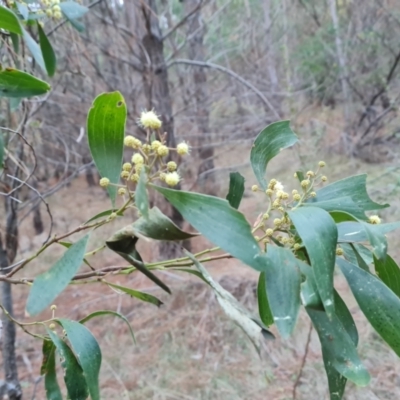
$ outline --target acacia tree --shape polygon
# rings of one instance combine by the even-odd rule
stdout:
[[[312,171],[295,171],[296,185],[291,192],[279,181],[265,177],[268,164],[281,151],[296,144],[298,140],[287,121],[276,122],[263,129],[254,141],[249,157],[254,175],[252,190],[264,199],[264,210],[251,224],[239,209],[245,188],[244,178],[237,172],[229,175],[229,191],[225,199],[196,192],[175,190],[180,180],[178,162],[168,159],[171,152],[183,157],[191,156],[187,142],[169,145],[162,119],[153,111],[142,112],[139,121],[146,137],[140,139],[126,132],[127,104],[120,92],[107,92],[96,97],[88,113],[87,134],[91,155],[101,176],[100,185],[108,190],[111,206],[68,232],[60,232],[47,238],[46,242],[29,257],[16,262],[7,254],[7,265],[2,261],[1,283],[26,285],[28,290],[26,309],[34,320],[30,322],[16,320],[5,301],[0,304],[5,318],[39,341],[43,349],[43,362],[41,370],[48,399],[61,399],[64,390],[71,399],[85,398],[100,399],[99,373],[101,362],[101,350],[94,336],[84,325],[90,319],[109,315],[118,317],[130,324],[123,315],[110,310],[99,310],[77,321],[59,317],[55,303],[57,298],[70,283],[82,282],[81,291],[90,283],[119,290],[131,296],[158,306],[162,303],[156,296],[110,281],[110,275],[126,276],[135,273],[142,273],[168,294],[172,291],[156,272],[168,269],[198,276],[210,286],[227,315],[240,325],[258,350],[265,337],[274,338],[269,328],[274,324],[279,335],[287,339],[294,330],[300,307],[304,307],[320,339],[331,399],[341,399],[348,379],[361,386],[368,384],[369,376],[357,353],[358,333],[350,312],[335,288],[334,271],[336,266],[342,271],[361,309],[378,334],[399,356],[400,314],[400,269],[388,254],[385,234],[399,227],[400,223],[381,224],[379,216],[369,214],[387,207],[372,201],[367,194],[365,175],[354,176],[327,185],[326,166],[322,160]],[[203,264],[232,257],[259,272],[257,295],[259,310],[248,312],[235,298],[212,279]],[[192,255],[186,251],[184,256],[151,263],[141,258],[136,244],[144,237],[158,241],[179,242],[202,234],[216,246]],[[1,93],[13,98],[20,98],[45,95],[50,89],[46,83],[23,71],[11,68],[0,71]],[[87,249],[90,233],[123,216],[134,213],[134,222],[115,232],[98,249]],[[44,252],[50,252],[56,243],[68,248],[59,260],[42,274],[30,275],[26,266]],[[161,194],[196,231],[190,232],[182,230],[156,206],[151,206],[149,200],[153,191]],[[2,28],[8,34],[25,35],[15,9],[0,7]],[[93,264],[90,256],[101,251],[115,252],[124,260],[122,265],[112,266]],[[56,374],[57,359],[61,360],[65,390],[60,388]],[[49,62],[50,48],[42,38],[42,57]],[[14,150],[6,140],[0,151],[8,156]],[[28,184],[17,176],[18,169],[5,177]],[[18,398],[21,394],[17,383],[10,381],[19,392],[13,394],[8,386],[9,395]],[[15,190],[5,194],[6,201],[15,201]],[[17,231],[13,225],[11,239],[15,240]],[[42,318],[39,314],[50,310],[50,315]],[[124,148],[130,157],[124,160]]]

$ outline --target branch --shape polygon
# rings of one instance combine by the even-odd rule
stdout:
[[[207,68],[215,69],[225,73],[237,80],[245,86],[253,91],[272,112],[277,119],[281,119],[278,113],[267,98],[253,85],[242,77],[231,70],[225,67],[213,63],[184,59],[176,59],[167,64],[167,68],[175,64],[183,64],[202,67]]]
[[[161,39],[161,41],[164,41],[165,40],[174,32],[181,26],[185,24],[188,19],[200,9],[206,2],[207,1],[200,0],[200,1],[196,7],[191,11],[180,21],[167,32]]]

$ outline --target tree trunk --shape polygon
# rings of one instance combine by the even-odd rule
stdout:
[[[192,74],[194,90],[192,92],[192,98],[195,103],[195,113],[197,125],[196,136],[198,139],[196,144],[200,150],[198,154],[200,164],[198,170],[198,184],[202,192],[213,195],[217,195],[217,188],[214,173],[213,175],[214,163],[214,150],[212,146],[212,139],[210,135],[209,120],[209,109],[207,104],[209,97],[206,72],[202,67],[192,66],[193,76]],[[187,35],[192,38],[188,41],[188,58],[191,60],[205,62],[205,56],[204,41],[205,27],[202,22],[201,15],[201,8],[200,8],[187,20]],[[185,11],[187,15],[200,4],[203,0],[185,0]]]
[[[146,0],[141,3],[140,6],[144,21],[144,33],[141,37],[141,56],[143,68],[143,76],[144,91],[148,110],[154,109],[163,121],[162,130],[167,133],[167,145],[170,147],[176,147],[176,143],[174,133],[174,124],[172,112],[172,100],[170,95],[168,79],[168,74],[163,51],[164,49],[161,30],[159,24],[156,4],[156,0]],[[160,195],[153,192],[154,194],[153,202],[163,213],[171,217],[176,224],[181,225],[183,221],[181,215]],[[169,242],[160,242],[159,249],[159,256],[164,259],[169,258],[177,258],[180,254],[180,248],[177,244]]]
[[[5,381],[0,383],[0,398],[6,398],[10,400],[17,400],[22,399],[22,390],[19,382],[16,361],[15,344],[16,334],[15,325],[3,312],[1,317],[2,327],[2,345],[3,365],[5,376]],[[0,270],[11,264],[15,258],[18,242],[17,212],[15,208],[17,203],[9,197],[5,197],[5,204],[7,216],[5,242],[5,247],[0,235]],[[1,282],[0,288],[1,290],[1,304],[12,317],[13,315],[13,304],[11,283],[6,282]]]
[[[350,113],[349,106],[351,102],[349,87],[347,79],[348,75],[347,66],[347,62],[340,34],[338,13],[337,13],[336,0],[328,0],[330,11],[332,21],[334,30],[335,37],[336,53],[338,63],[340,68],[339,75],[342,91],[343,98],[344,118],[344,131],[342,135],[342,141],[344,146],[344,150],[350,154],[352,153],[352,149],[350,149],[350,145],[348,136],[347,131],[349,129],[350,119]]]

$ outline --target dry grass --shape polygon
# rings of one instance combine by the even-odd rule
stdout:
[[[88,325],[99,340],[103,353],[103,363],[101,373],[102,399],[197,399],[293,399],[292,391],[302,360],[309,327],[309,320],[302,312],[292,339],[284,342],[279,339],[266,342],[260,358],[242,331],[224,316],[209,288],[190,277],[175,274],[163,275],[174,291],[169,297],[160,292],[141,276],[119,277],[119,282],[131,287],[140,288],[161,297],[165,304],[160,309],[96,285],[82,287],[77,285],[68,288],[57,301],[59,316],[77,319],[94,310],[107,309],[118,311],[127,316],[136,333],[137,345],[133,344],[123,321],[109,317],[92,321]],[[337,275],[337,287],[349,304],[360,333],[360,354],[372,376],[372,381],[366,389],[349,384],[345,398],[350,400],[387,399],[400,398],[400,363],[394,354],[373,331],[356,305],[342,277]],[[313,159],[305,168],[313,167],[320,157],[328,162],[327,175],[333,180],[364,170],[371,174],[372,194],[375,200],[390,200],[393,204],[392,210],[381,213],[385,220],[400,219],[399,184],[392,166],[362,164],[358,160],[348,161],[340,156],[307,151],[297,148],[283,153],[271,165],[271,174],[290,186],[294,181],[293,172],[310,154]],[[55,231],[62,232],[77,225],[84,219],[107,207],[106,197],[100,189],[87,189],[83,181],[77,180],[73,185],[57,194],[51,201],[56,222]],[[251,310],[256,309],[255,290],[257,275],[247,267],[230,259],[209,267],[212,274]],[[317,336],[313,331],[309,351],[298,390],[298,399],[327,399],[327,385]],[[41,361],[40,344],[19,331],[17,346],[20,375],[27,399],[31,398]],[[44,237],[34,237],[30,221],[25,221],[21,229],[20,257],[30,254],[41,242]],[[262,199],[248,190],[241,209],[253,222],[263,207]],[[46,269],[62,250],[61,246],[55,253],[44,253],[41,258],[26,270],[25,274]],[[89,247],[93,248],[120,226],[130,223],[128,218],[107,227],[105,232],[95,231]],[[27,288],[17,286],[14,291],[16,302],[16,317],[23,320]],[[221,166],[230,165],[243,157],[243,149],[230,148],[219,162]],[[117,257],[107,251],[94,262],[112,264],[121,263]],[[389,238],[395,258],[400,259],[399,240],[394,234]],[[241,172],[246,176],[248,188],[254,182],[249,167],[242,167]],[[142,251],[146,259],[152,258],[151,245],[146,244]],[[42,384],[38,383],[36,399],[45,399]],[[221,182],[221,196],[227,186]],[[201,247],[205,242],[197,242],[194,247]],[[311,137],[308,148],[315,144]]]

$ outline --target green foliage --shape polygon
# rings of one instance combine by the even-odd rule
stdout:
[[[293,145],[298,141],[297,137],[290,128],[290,121],[280,121],[272,124],[266,127],[258,136],[255,141],[251,151],[250,159],[253,171],[262,189],[266,189],[267,183],[266,184],[265,174],[268,163],[272,159],[284,149]]]
[[[56,56],[49,40],[40,24],[38,22],[37,26],[39,34],[40,43],[40,47],[44,61],[45,66],[47,73],[50,77],[53,76],[56,70]]]
[[[229,190],[229,191],[226,198],[231,206],[232,207],[236,209],[238,209],[244,193],[245,189],[245,184],[244,186],[245,180],[244,178],[240,173],[236,172],[232,172],[234,173],[230,173]]]
[[[62,400],[62,395],[57,381],[56,372],[56,365],[55,352],[56,348],[52,341],[44,340],[43,343],[42,354],[43,352],[43,360],[40,373],[44,376],[44,382],[46,393],[46,398],[49,400]]]
[[[64,254],[49,270],[42,274],[37,276],[30,291],[28,298],[26,307],[27,311],[31,316],[36,315],[48,307],[56,298],[68,285],[81,265],[82,264],[89,235],[86,235],[67,250]]]
[[[288,338],[294,329],[298,314],[300,305],[300,289],[301,277],[300,272],[297,266],[297,260],[290,250],[276,246],[271,246],[268,250],[265,260],[266,291],[270,308],[273,316],[273,319],[280,333],[283,338]]]
[[[0,71],[0,97],[8,97],[13,98],[30,97],[47,93],[50,89],[49,84],[27,73],[12,68],[8,68]]]
[[[127,111],[125,102],[123,96],[118,92],[100,94],[94,101],[87,118],[87,128],[89,145],[92,156],[100,175],[109,179],[112,184],[119,183],[123,154],[123,144]],[[109,186],[108,191],[112,202],[114,205],[117,192],[115,186]]]
[[[167,293],[172,292],[157,274],[157,270],[170,269],[192,274],[210,286],[226,315],[242,328],[259,352],[263,338],[274,338],[267,328],[274,323],[283,339],[289,337],[294,330],[300,307],[304,308],[319,336],[331,399],[341,400],[348,379],[361,387],[367,385],[370,377],[357,352],[358,333],[350,311],[335,289],[335,264],[340,267],[363,313],[378,333],[396,353],[400,356],[400,269],[388,254],[385,234],[400,227],[398,222],[381,224],[378,215],[368,217],[367,213],[387,207],[371,200],[367,193],[365,175],[355,176],[324,186],[326,179],[320,170],[326,166],[322,161],[315,171],[296,171],[300,187],[289,194],[276,179],[266,180],[265,175],[268,164],[280,151],[297,143],[297,138],[286,120],[269,125],[257,137],[251,150],[250,159],[255,178],[261,186],[251,185],[255,195],[264,196],[264,208],[252,226],[238,209],[245,191],[245,180],[239,173],[231,173],[227,199],[168,188],[162,185],[176,186],[180,179],[175,162],[170,162],[165,158],[175,149],[167,147],[162,135],[162,123],[154,112],[145,113],[140,121],[147,134],[146,144],[131,136],[125,136],[126,106],[121,93],[103,93],[95,99],[88,116],[88,136],[90,149],[99,172],[106,179],[100,184],[108,189],[114,208],[96,214],[73,232],[100,228],[133,209],[137,216],[134,222],[117,231],[97,250],[85,253],[88,236],[73,244],[56,238],[39,250],[37,256],[54,242],[69,248],[55,265],[34,280],[27,302],[27,310],[32,316],[46,309],[68,284],[83,277],[90,282],[99,282],[118,292],[158,306],[163,303],[157,297],[105,279],[109,272],[122,276],[136,272],[142,273]],[[54,317],[54,306],[52,318],[36,324],[46,326],[42,368],[48,398],[58,400],[60,391],[55,374],[55,351],[61,355],[65,382],[70,399],[85,399],[88,395],[95,400],[100,398],[99,379],[101,352],[97,341],[83,324],[95,317],[116,316],[128,324],[133,339],[133,331],[126,317],[112,311],[102,310],[92,313],[78,322]],[[260,272],[257,291],[259,317],[247,310],[211,276],[203,263],[232,257]],[[138,240],[145,238],[151,241],[174,241],[178,243],[201,234],[217,246],[194,254],[186,252],[184,257],[147,263],[137,251]],[[76,275],[83,261],[104,248],[113,251],[129,264],[122,267],[99,269]],[[156,207],[149,208],[150,191],[159,193],[177,209],[183,217],[198,233],[185,232]],[[131,163],[123,163],[123,145],[136,152]],[[49,322],[62,325],[63,336],[57,335]],[[117,190],[123,198],[123,206],[115,207]]]
[[[314,274],[315,280],[319,295],[322,300],[325,309],[329,317],[334,313],[333,284],[333,277],[335,262],[335,251],[338,237],[336,225],[331,217],[325,210],[315,207],[299,208],[288,213],[301,239],[305,246]]]

